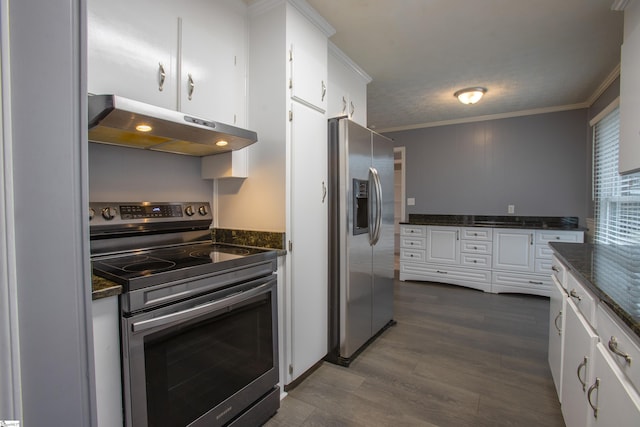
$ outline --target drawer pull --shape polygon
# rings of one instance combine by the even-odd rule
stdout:
[[[475,231],[474,236],[478,236],[478,233],[476,232]]]
[[[479,248],[476,246],[474,246],[473,249],[476,250]]]
[[[555,272],[559,272],[561,271],[557,266],[553,265],[552,264],[551,270]]]
[[[473,263],[477,263],[477,260],[473,260]]]
[[[569,294],[569,296],[578,300],[579,301],[583,300],[582,299],[582,297],[578,295],[575,289],[572,289]]]
[[[583,362],[578,365],[576,373],[579,381],[581,383],[583,391],[587,390],[586,389],[586,369],[585,370],[585,381],[583,381],[580,375],[580,373],[583,367],[586,368],[589,359],[585,356]]]
[[[436,270],[437,273],[444,274],[449,274],[445,271]]]
[[[532,284],[539,285],[543,285],[544,283],[539,281],[535,281],[529,280],[529,283]]]
[[[631,358],[629,354],[625,353],[618,349],[618,343],[616,337],[612,335],[608,343],[608,346],[611,351],[618,356],[622,357],[626,362],[629,366],[631,363]]]
[[[555,317],[554,322],[555,327],[557,330],[559,336],[561,336],[562,329],[558,326],[558,320],[561,319],[562,313],[562,311],[559,311],[558,315]]]
[[[597,406],[594,406],[591,399],[591,396],[594,390],[597,390],[599,387],[600,379],[596,377],[594,384],[590,386],[587,394],[587,399],[589,404],[593,411],[593,417],[597,419],[598,410]]]

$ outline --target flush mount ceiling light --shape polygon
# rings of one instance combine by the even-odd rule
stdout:
[[[478,102],[487,91],[487,89],[482,87],[472,87],[455,91],[454,96],[463,104],[474,104]]]

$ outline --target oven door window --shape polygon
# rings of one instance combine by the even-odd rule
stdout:
[[[227,310],[202,317],[188,323],[175,326],[144,337],[144,354],[147,406],[147,421],[149,426],[186,426],[219,405],[253,381],[274,367],[272,311],[272,293],[267,293]]]

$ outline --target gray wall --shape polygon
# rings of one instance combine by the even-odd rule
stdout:
[[[89,143],[89,196],[91,201],[153,201],[157,202],[176,201],[205,201],[212,202],[213,188],[212,181],[201,179],[201,161],[199,157],[195,157],[137,149],[91,143]]]
[[[389,133],[385,135],[394,139],[394,146],[406,146],[406,197],[415,198],[416,206],[407,206],[407,213],[445,214],[507,215],[507,205],[515,204],[515,216],[578,216],[582,225],[588,210],[590,173],[587,156],[588,125],[586,109],[569,111]]]

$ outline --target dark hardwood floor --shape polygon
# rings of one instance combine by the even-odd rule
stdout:
[[[289,393],[281,403],[281,410],[265,425],[269,427],[290,426],[475,426],[565,426],[547,362],[548,316],[549,299],[540,297],[510,294],[495,295],[455,286],[429,283],[395,281],[395,325],[384,332],[347,368],[325,363]]]

